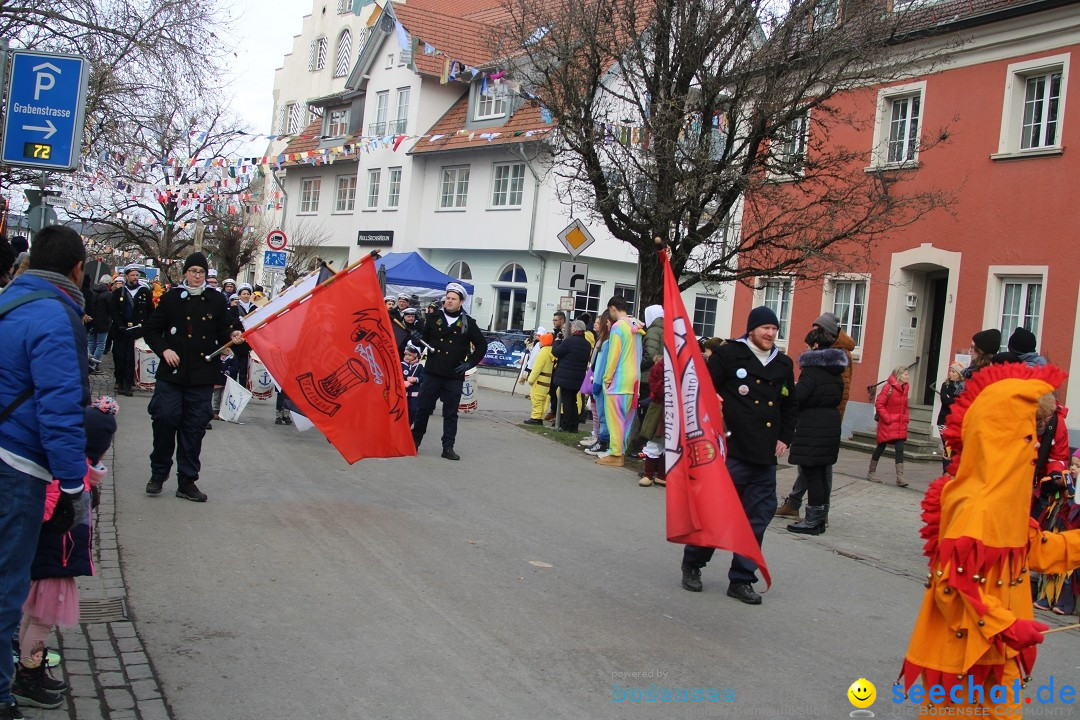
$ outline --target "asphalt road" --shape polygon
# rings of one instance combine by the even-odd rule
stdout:
[[[175,480],[156,498],[144,495],[151,435],[144,397],[123,398],[116,446],[117,536],[132,615],[175,717],[185,720],[278,718],[848,718],[847,687],[862,676],[877,685],[877,717],[915,716],[915,707],[892,704],[891,692],[923,590],[918,536],[918,493],[838,475],[830,531],[819,538],[792,537],[777,522],[766,536],[765,551],[775,583],[761,607],[746,606],[725,596],[727,555],[703,571],[704,593],[688,593],[680,588],[681,549],[664,539],[664,490],[638,487],[632,471],[598,467],[586,456],[514,425],[527,414],[528,399],[481,391],[481,412],[461,418],[456,463],[438,457],[438,417],[418,458],[361,461],[350,468],[319,434],[274,425],[272,405],[251,403],[241,426],[215,423],[204,444],[201,488],[211,496],[205,506],[174,498]],[[1050,675],[1077,685],[1076,633],[1050,635],[1040,655],[1038,683]],[[715,688],[731,701],[635,702],[616,698],[654,683],[661,688]],[[1080,711],[1059,707],[1029,708],[1027,717],[1075,717]],[[934,469],[909,467],[909,476],[924,484]]]

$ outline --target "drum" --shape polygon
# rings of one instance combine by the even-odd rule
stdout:
[[[275,389],[274,381],[256,352],[251,351],[248,362],[248,373],[247,388],[252,394],[253,398],[260,400],[268,400],[273,396]]]
[[[156,382],[156,371],[160,362],[159,358],[149,347],[143,337],[135,340],[135,364],[134,385],[142,390],[153,390]]]
[[[477,384],[475,376],[478,368],[474,367],[466,371],[462,388],[462,393],[459,405],[459,413],[470,413],[476,411],[478,406],[477,399]]]

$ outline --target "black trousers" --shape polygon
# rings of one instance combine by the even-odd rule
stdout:
[[[752,464],[729,456],[725,462],[759,546],[761,546],[765,532],[777,509],[776,486],[776,465],[762,465]],[[728,576],[730,582],[754,583],[757,579],[756,574],[757,566],[755,562],[739,554],[733,554]],[[715,548],[685,545],[683,562],[698,569],[704,567],[714,554]]]
[[[130,333],[121,330],[116,333],[113,345],[114,369],[114,375],[118,385],[129,385],[133,383],[135,371],[135,337]]]
[[[558,388],[559,394],[559,401],[561,409],[561,419],[560,428],[566,430],[577,432],[580,421],[578,415],[578,394],[577,389],[564,387]]]
[[[458,412],[464,379],[460,378],[446,377],[425,373],[418,401],[417,413],[412,425],[412,432],[417,448],[426,432],[428,423],[437,402],[442,401],[443,430],[442,445],[443,449],[454,449],[458,422]]]
[[[174,451],[180,483],[197,481],[201,467],[200,458],[202,441],[213,414],[211,406],[213,385],[183,386],[158,379],[148,409],[152,419],[153,449],[150,455],[151,473],[153,477],[168,478],[172,467]]]

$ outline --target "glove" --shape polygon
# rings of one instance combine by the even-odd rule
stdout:
[[[471,368],[467,362],[461,364],[454,368],[455,375],[461,375]]]
[[[75,527],[85,512],[85,500],[82,492],[75,494],[61,491],[57,503],[49,520],[45,523],[44,527],[52,532],[59,534],[65,534]]]
[[[419,332],[415,331],[412,331],[409,336],[409,341],[413,343],[417,348],[423,347],[423,339]]]
[[[1015,650],[1019,651],[1043,642],[1044,638],[1043,632],[1049,629],[1048,625],[1033,620],[1017,619],[1014,623],[1000,633],[1006,645]]]

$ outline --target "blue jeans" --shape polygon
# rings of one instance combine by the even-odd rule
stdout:
[[[92,360],[92,365],[97,365],[101,361],[108,336],[108,331],[99,331],[91,330],[87,332],[88,346],[88,352]]]
[[[16,635],[22,618],[22,606],[29,592],[31,567],[35,554],[44,511],[46,482],[17,470],[0,460],[0,707],[14,703],[10,688],[14,667],[9,645],[11,638]]]
[[[598,436],[598,440],[605,442],[609,442],[610,435],[605,421],[606,417],[604,398],[603,392],[592,394],[593,400],[593,412],[597,414],[599,431]]]

